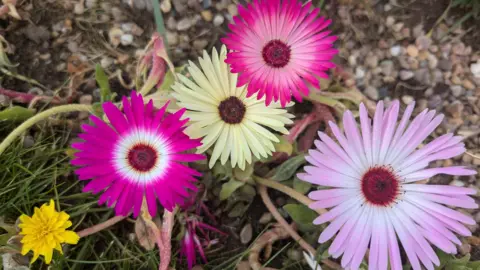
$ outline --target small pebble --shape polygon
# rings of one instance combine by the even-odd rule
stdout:
[[[470,80],[467,79],[463,80],[462,85],[462,86],[469,90],[474,90],[475,88],[475,86]]]
[[[272,219],[273,217],[271,213],[269,212],[264,213],[260,218],[259,221],[260,224],[265,224],[269,223]]]
[[[187,4],[188,0],[174,0],[173,2],[173,6],[176,11],[181,15],[183,15],[188,10],[188,6]]]
[[[409,45],[407,48],[407,54],[412,57],[417,57],[419,52],[417,48],[413,45]]]
[[[105,57],[101,59],[100,64],[102,67],[102,68],[106,69],[110,67],[113,63],[115,61],[111,58],[109,57]]]
[[[84,13],[85,9],[84,5],[81,3],[76,3],[74,6],[74,13],[78,15],[80,15]]]
[[[426,34],[425,33],[423,29],[423,25],[421,24],[417,25],[413,28],[413,35],[416,39],[417,38],[421,36]]]
[[[411,37],[411,33],[410,28],[406,27],[401,29],[401,34],[404,39],[407,39]]]
[[[174,17],[172,16],[170,16],[166,21],[166,25],[168,29],[172,30],[176,30],[177,28],[177,23]]]
[[[196,50],[201,51],[206,48],[209,42],[207,41],[209,40],[203,39],[198,39],[193,42],[193,46]]]
[[[453,65],[451,60],[445,59],[440,59],[438,63],[438,68],[442,70],[443,71],[448,71],[452,70]]]
[[[361,79],[365,77],[365,70],[361,67],[357,67],[355,71],[355,78],[357,79]]]
[[[201,16],[205,21],[210,22],[213,20],[213,13],[209,10],[204,10],[201,12]]]
[[[432,44],[432,40],[429,38],[425,36],[420,36],[416,38],[416,45],[419,50],[428,50],[431,44]]]
[[[350,79],[345,80],[345,86],[349,87],[349,88],[354,86],[355,84],[355,80],[352,78],[348,78]]]
[[[470,123],[474,125],[478,123],[477,122],[480,120],[480,116],[476,114],[471,114],[467,116],[467,120],[471,122]]]
[[[64,72],[66,69],[66,63],[62,62],[56,66],[55,69],[57,72]]]
[[[392,47],[391,46],[390,51],[391,55],[395,57],[399,56],[401,53],[401,46],[397,45],[396,45]]]
[[[465,186],[464,182],[458,180],[454,180],[448,185],[454,186],[461,187]]]
[[[120,40],[122,45],[124,46],[128,46],[132,44],[133,42],[133,35],[131,34],[125,34],[121,36]]]
[[[466,48],[464,43],[462,42],[458,43],[457,43],[452,46],[452,52],[455,54],[460,55],[464,55],[465,53]]]
[[[412,78],[413,78],[414,74],[412,71],[408,70],[402,70],[399,72],[399,76],[401,80],[408,80]]]
[[[438,60],[436,56],[432,54],[428,54],[427,58],[428,62],[428,65],[430,69],[434,69],[436,68],[438,64]]]
[[[402,22],[398,23],[397,23],[393,25],[392,29],[396,32],[400,32],[402,29],[404,25],[404,23]]]
[[[227,8],[228,12],[231,16],[234,16],[238,15],[238,9],[237,5],[233,4],[229,4]]]
[[[421,68],[423,69],[416,70],[414,73],[414,78],[420,83],[424,85],[431,85],[432,81],[431,75],[429,70],[426,68]]]
[[[448,114],[454,118],[458,118],[462,117],[464,106],[461,101],[457,100],[455,101],[446,107],[446,109],[445,109]]]
[[[192,25],[192,20],[189,18],[184,18],[180,20],[176,26],[176,29],[179,31],[184,31],[189,29]]]
[[[240,233],[240,240],[242,244],[246,244],[250,242],[252,238],[253,231],[252,226],[250,223],[247,223],[242,229]]]
[[[90,9],[95,7],[97,4],[97,0],[86,0],[85,3],[86,8]]]
[[[419,62],[416,58],[410,57],[408,58],[408,62],[410,69],[415,70],[419,68]]]
[[[458,85],[462,85],[462,80],[457,76],[452,76],[451,81],[453,84]]]
[[[109,40],[111,44],[115,47],[116,47],[120,44],[122,35],[124,34],[122,30],[119,28],[115,27],[111,29],[110,29],[108,34],[109,36]]]
[[[474,63],[470,65],[470,69],[475,78],[480,78],[480,60],[478,60],[477,63]]]
[[[458,85],[455,85],[451,86],[451,91],[453,96],[456,97],[460,97],[464,92],[464,88],[462,86]]]
[[[368,97],[373,100],[378,100],[379,98],[379,92],[375,87],[371,86],[367,86],[364,91],[365,95]]]
[[[136,24],[132,22],[128,22],[130,23],[123,23],[121,26],[122,30],[126,33],[130,33],[136,36],[140,36],[143,34],[144,30]]]
[[[386,20],[386,26],[389,27],[393,26],[395,22],[395,20],[392,16],[388,16]]]
[[[160,10],[161,8],[162,12],[167,13],[171,11],[172,7],[171,1],[169,0],[163,0],[160,6]]]
[[[87,95],[82,95],[79,99],[79,103],[81,104],[88,105],[92,104],[93,98],[93,96],[89,94],[85,94]]]
[[[427,108],[428,102],[426,99],[419,99],[416,103],[415,110],[417,110],[417,112],[420,112]]]
[[[74,53],[78,52],[79,48],[78,43],[74,41],[69,41],[67,47],[70,52]]]
[[[462,157],[462,162],[467,163],[465,164],[470,164],[472,162],[473,158],[473,157],[467,154],[463,154]],[[452,184],[454,182],[453,180]]]
[[[120,22],[126,19],[126,17],[123,13],[121,9],[118,7],[112,7],[111,9],[111,13],[113,17],[116,22]]]
[[[402,95],[402,99],[401,97],[403,103],[407,105],[411,104],[414,100],[414,98],[412,96],[408,95],[404,95],[403,97]]]
[[[218,27],[218,26],[222,25],[225,19],[224,18],[221,14],[216,14],[213,20],[213,22],[214,26]]]
[[[175,32],[170,31],[166,31],[166,37],[168,41],[168,44],[171,46],[177,45],[179,43],[179,39],[177,33]]]
[[[378,66],[378,57],[375,55],[370,55],[372,54],[368,55],[367,56],[365,62],[365,64],[369,67],[373,69],[374,68]]]
[[[357,57],[355,55],[351,54],[350,56],[349,54],[348,61],[348,62],[351,67],[355,67],[357,64],[357,59],[356,61]]]

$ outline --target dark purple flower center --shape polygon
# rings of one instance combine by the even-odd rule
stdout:
[[[137,171],[146,172],[152,169],[155,165],[158,157],[158,153],[155,149],[148,145],[142,144],[137,144],[129,150],[127,157],[129,165],[133,167]]]
[[[361,182],[361,186],[363,194],[367,202],[379,206],[387,206],[394,202],[399,190],[399,182],[396,177],[392,171],[385,167],[373,167],[368,170],[363,176]]]
[[[236,97],[232,96],[222,101],[219,106],[219,113],[222,120],[227,123],[232,124],[236,124],[241,123],[244,117],[246,110],[246,108],[243,102],[239,99]]]
[[[262,50],[262,55],[265,62],[271,67],[280,68],[285,66],[289,63],[291,55],[291,50],[289,46],[283,42],[279,40],[272,40],[265,45]]]

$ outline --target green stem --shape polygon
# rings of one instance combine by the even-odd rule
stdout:
[[[161,34],[163,38],[164,43],[167,50],[168,52],[168,41],[166,37],[166,33],[165,26],[162,13],[160,7],[160,5],[159,0],[151,0],[154,8],[154,13],[155,21],[157,29],[157,32]]]
[[[57,106],[50,109],[42,112],[30,118],[24,122],[15,129],[1,142],[0,147],[0,154],[2,154],[9,145],[11,145],[14,140],[24,132],[32,126],[38,122],[47,118],[55,114],[62,113],[80,111],[93,111],[92,105],[70,104],[67,105]]]
[[[253,178],[256,182],[260,184],[277,190],[285,194],[298,201],[307,206],[314,202],[314,201],[304,195],[289,187],[272,180],[263,178],[257,176],[253,176]],[[328,212],[324,209],[315,209],[316,213],[322,214]]]

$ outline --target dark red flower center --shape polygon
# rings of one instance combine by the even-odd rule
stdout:
[[[262,55],[265,62],[271,67],[280,68],[285,66],[289,63],[291,55],[291,50],[289,46],[283,42],[279,40],[272,40],[266,44],[262,50]]]
[[[387,206],[394,202],[399,190],[399,182],[397,178],[393,172],[389,169],[385,167],[373,167],[368,170],[363,176],[361,182],[361,186],[363,194],[367,202],[379,206]]]
[[[145,144],[137,144],[132,148],[130,149],[127,156],[128,162],[136,171],[145,172],[149,171],[155,166],[158,156],[158,154],[156,150],[150,146]]]
[[[220,103],[219,107],[219,113],[222,120],[227,123],[232,124],[236,124],[241,123],[244,117],[246,110],[246,108],[243,102],[239,99],[237,97],[231,96]]]

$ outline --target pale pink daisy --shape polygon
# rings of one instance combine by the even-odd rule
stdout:
[[[443,115],[435,115],[435,111],[425,110],[409,122],[415,104],[408,105],[398,125],[399,102],[395,100],[385,112],[383,102],[379,102],[372,122],[364,105],[360,105],[360,132],[351,111],[347,111],[343,118],[345,134],[333,123],[329,124],[339,144],[323,133],[319,132],[320,139],[315,142],[317,150],[310,150],[308,160],[310,164],[304,168],[306,172],[298,175],[301,180],[332,188],[310,192],[309,197],[316,201],[309,206],[314,209],[319,208],[331,208],[328,212],[317,218],[313,224],[331,223],[320,235],[319,242],[323,243],[334,237],[333,242],[329,248],[329,252],[335,259],[342,255],[341,266],[350,269],[358,269],[366,253],[367,248],[370,248],[368,260],[369,269],[387,269],[388,264],[392,270],[402,270],[399,240],[414,270],[421,269],[421,263],[427,269],[434,269],[434,265],[439,265],[439,260],[431,244],[448,253],[457,253],[456,245],[462,244],[454,233],[466,236],[471,235],[471,231],[462,224],[474,225],[475,221],[469,216],[443,205],[473,209],[479,207],[469,195],[476,194],[475,190],[464,187],[422,184],[417,182],[439,174],[458,175],[473,175],[477,172],[460,166],[428,168],[430,163],[437,160],[449,159],[465,152],[462,137],[445,134],[420,147],[421,143],[436,129],[443,119]]]
[[[230,51],[225,62],[231,65],[231,72],[239,73],[238,82],[239,87],[248,84],[248,97],[258,92],[258,99],[266,96],[265,102],[268,106],[272,100],[279,101],[283,107],[290,101],[292,95],[300,102],[303,94],[308,96],[309,90],[306,82],[320,89],[318,77],[328,78],[327,70],[335,66],[331,61],[334,56],[338,51],[332,47],[336,37],[328,35],[332,32],[324,30],[332,21],[319,16],[320,9],[313,8],[310,1],[304,5],[299,0],[255,0],[246,7],[238,6],[239,15],[233,18],[234,24],[229,25],[232,32],[222,39]]]
[[[171,211],[178,204],[182,204],[190,195],[188,190],[196,190],[195,182],[200,173],[182,163],[205,159],[204,155],[184,153],[188,150],[192,150],[201,145],[200,140],[190,138],[184,134],[185,125],[189,119],[180,120],[186,109],[182,109],[172,114],[166,114],[167,104],[158,110],[154,108],[152,99],[145,106],[142,96],[133,91],[130,100],[123,96],[123,114],[113,103],[109,102],[103,104],[104,111],[110,122],[110,126],[94,115],[90,117],[94,125],[82,125],[83,132],[78,136],[85,141],[72,144],[73,148],[78,150],[71,164],[82,167],[75,171],[80,180],[92,180],[84,187],[83,192],[103,193],[99,199],[99,204],[107,203],[109,207],[115,207],[116,215],[128,215],[132,208],[135,218],[139,213],[145,197],[149,212],[154,217],[157,212],[157,198],[165,209]]]

